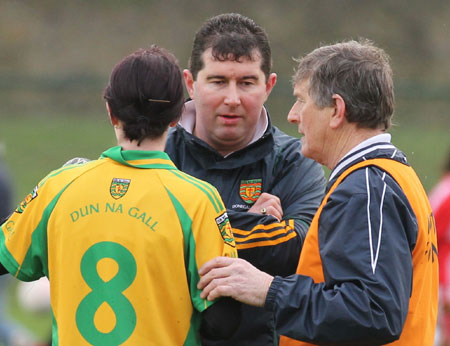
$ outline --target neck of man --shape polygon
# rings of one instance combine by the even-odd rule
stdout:
[[[252,141],[252,138],[247,138],[244,140],[240,142],[233,142],[229,144],[223,142],[220,146],[218,143],[214,143],[210,141],[204,136],[203,136],[197,131],[196,130],[195,126],[194,126],[192,134],[196,137],[207,143],[209,145],[224,157],[225,157],[248,146]]]
[[[165,148],[168,131],[165,131],[163,135],[157,138],[146,138],[142,140],[139,145],[137,140],[130,140],[123,135],[123,133],[117,137],[117,145],[122,147],[123,150],[129,150],[152,151],[164,151]]]
[[[355,123],[347,123],[347,126],[340,131],[334,136],[334,140],[330,142],[327,158],[324,164],[326,166],[331,170],[333,170],[339,162],[348,152],[359,144],[368,139],[377,135],[385,133],[383,130],[379,129],[362,128],[358,128]]]

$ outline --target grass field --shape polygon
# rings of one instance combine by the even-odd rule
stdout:
[[[83,115],[82,117],[70,116],[51,116],[9,117],[2,120],[0,136],[0,142],[3,142],[5,160],[13,177],[17,201],[25,196],[36,185],[39,180],[52,170],[62,166],[68,159],[79,156],[95,159],[100,155],[103,150],[115,144],[114,134],[108,123],[106,114],[99,114],[90,116]]]
[[[27,194],[48,172],[59,167],[69,159],[78,156],[87,157],[93,159],[98,157],[103,150],[115,144],[114,134],[107,120],[106,114],[94,114],[87,116],[78,117],[71,115],[61,116],[47,115],[26,117],[22,116],[18,117],[9,116],[2,120],[0,131],[0,141],[3,145],[4,157],[14,181],[16,203]],[[449,130],[445,127],[433,127],[425,128],[416,125],[412,126],[395,127],[390,131],[393,135],[393,143],[406,153],[410,163],[416,170],[427,191],[435,184],[440,174],[440,164],[450,148],[450,141]],[[284,129],[289,133],[295,136],[297,131],[293,125]],[[285,127],[285,123],[280,123],[279,127]]]
[[[414,167],[422,182],[427,192],[436,184],[442,173],[442,167],[443,163],[450,153],[450,129],[446,127],[427,128],[413,127],[405,127],[403,128],[394,128],[392,132],[393,136],[393,143],[407,155],[409,163]]]

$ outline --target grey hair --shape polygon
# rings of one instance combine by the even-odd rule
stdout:
[[[391,124],[391,120],[394,109],[394,90],[392,76],[392,70],[389,63],[389,56],[382,49],[377,47],[369,40],[364,39],[357,41],[353,40],[320,47],[300,59],[296,60],[299,64],[293,78],[293,83],[296,84],[309,79],[309,93],[318,107],[324,107],[331,106],[333,102],[332,95],[337,93],[344,99],[346,107],[346,117],[348,121],[357,123],[359,127],[388,129]]]

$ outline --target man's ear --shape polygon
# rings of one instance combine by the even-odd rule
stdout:
[[[184,70],[183,71],[184,79],[186,88],[191,99],[194,99],[194,79],[192,74],[190,70],[186,69]]]
[[[113,126],[117,126],[118,124],[118,120],[111,112],[110,106],[109,105],[107,101],[106,103],[106,107],[110,122]]]
[[[268,97],[271,92],[277,81],[277,74],[275,73],[271,73],[268,78],[266,82],[266,96]]]
[[[330,127],[334,129],[335,129],[339,127],[343,124],[346,119],[345,115],[346,113],[346,107],[344,99],[338,94],[333,94],[332,98],[333,100],[334,105],[332,106],[334,109],[332,116],[331,114],[330,123]]]

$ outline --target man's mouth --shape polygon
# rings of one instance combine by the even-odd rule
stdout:
[[[240,117],[239,115],[229,114],[222,114],[219,116],[232,119],[238,118]]]
[[[238,122],[241,118],[241,116],[233,114],[222,114],[218,116],[224,124],[227,125],[234,125],[238,123]]]

